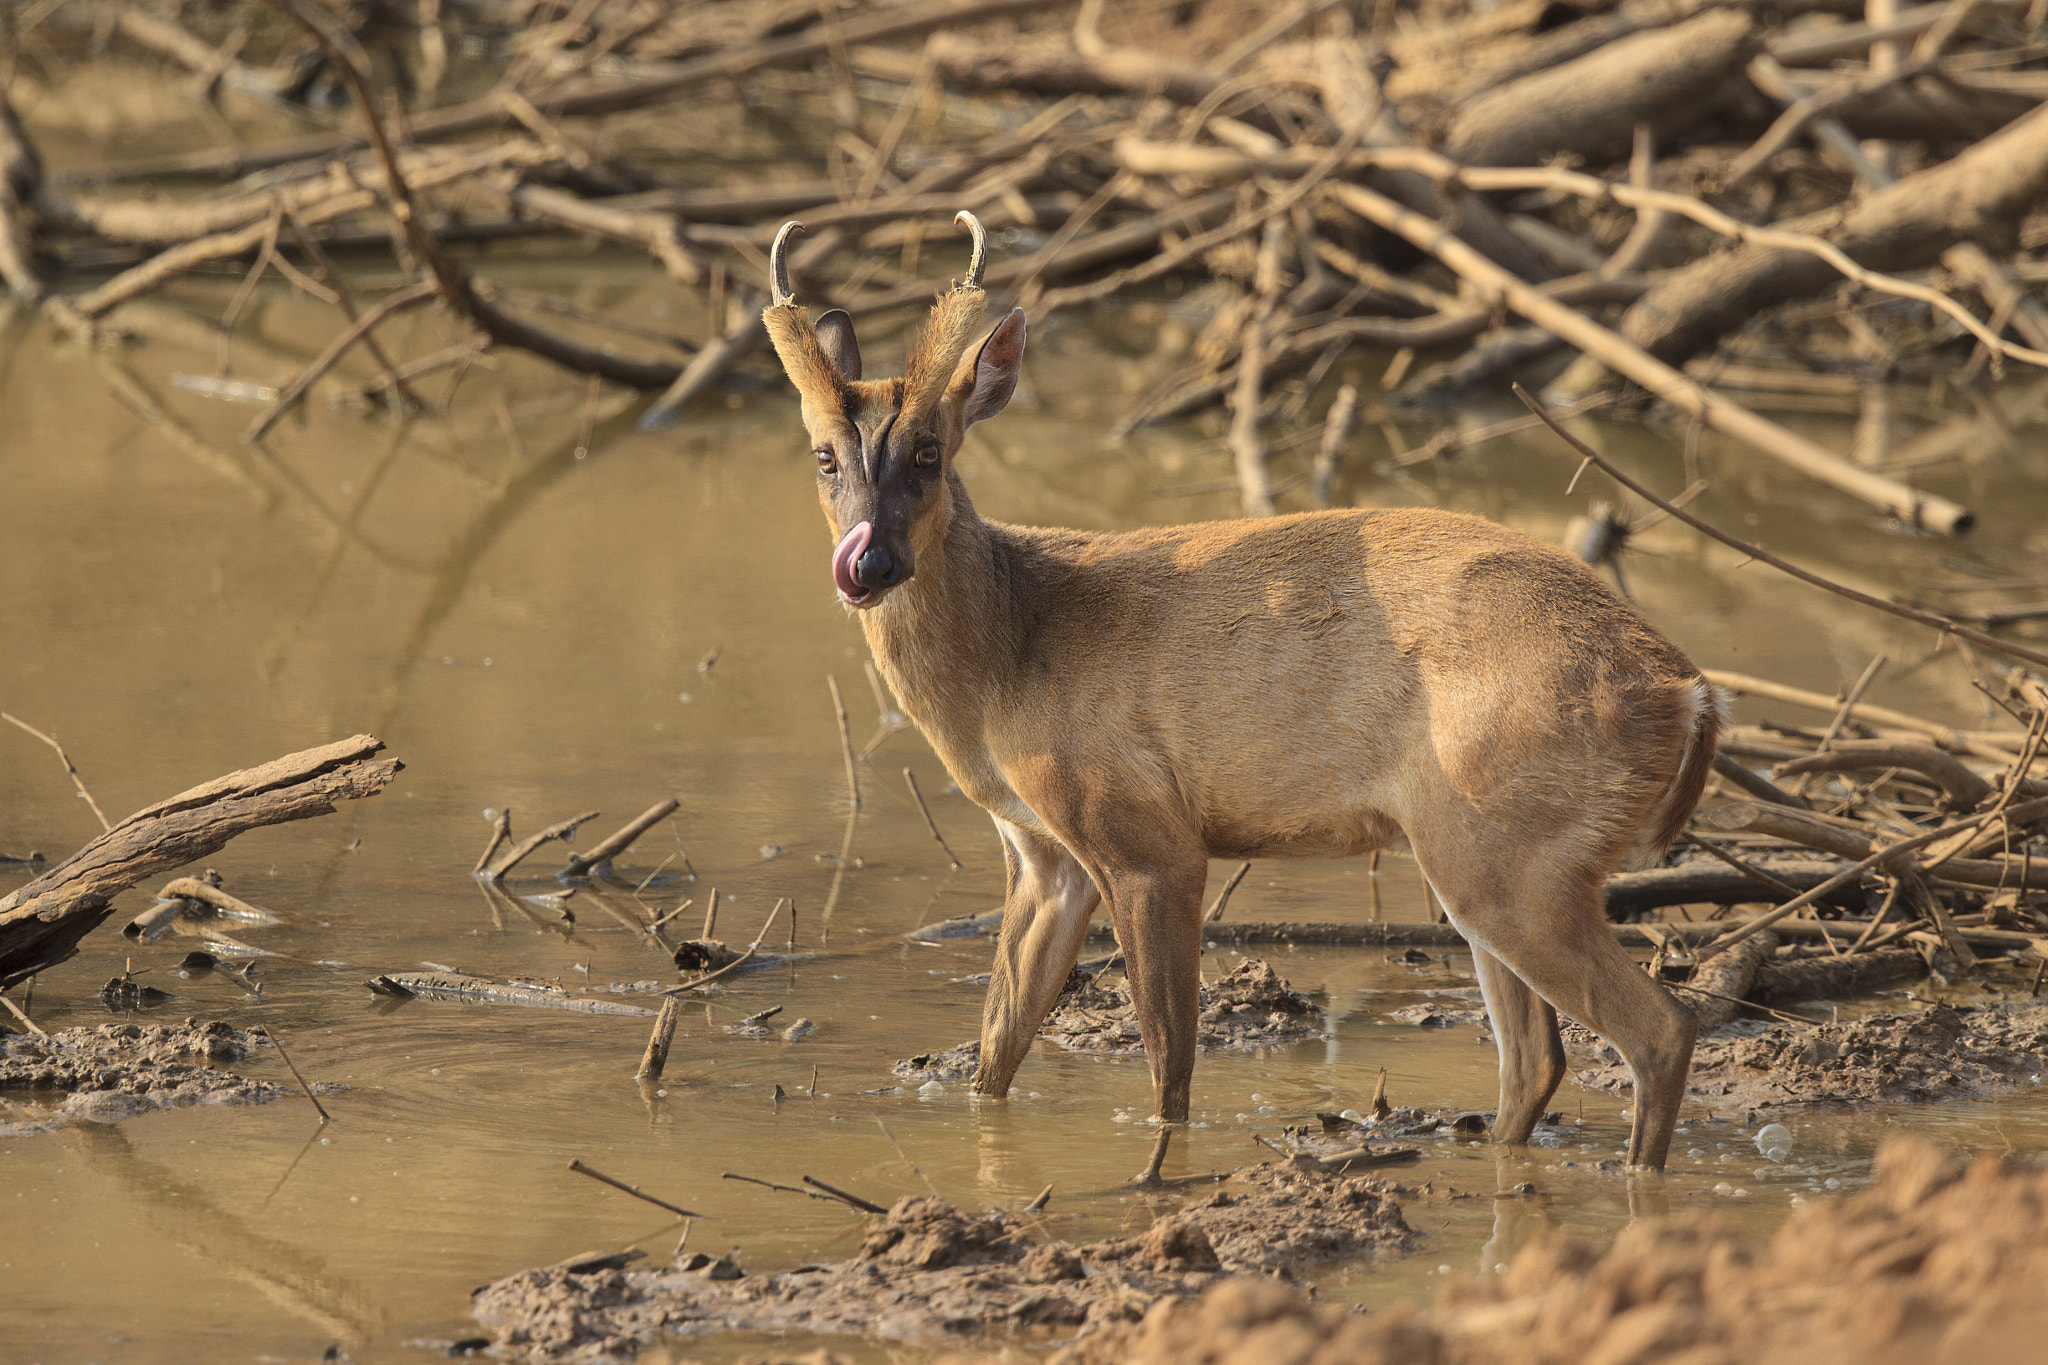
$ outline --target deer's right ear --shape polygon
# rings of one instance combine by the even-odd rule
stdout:
[[[813,325],[823,351],[837,369],[842,380],[848,382],[860,381],[862,371],[861,356],[850,315],[844,309],[833,309],[819,317]]]
[[[994,416],[1004,408],[1012,398],[1018,381],[1026,338],[1026,318],[1022,308],[1015,308],[985,340],[970,360],[964,361],[954,380],[955,391],[965,389],[963,416],[966,427]]]

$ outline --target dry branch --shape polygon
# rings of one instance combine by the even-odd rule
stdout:
[[[255,828],[333,813],[338,802],[376,794],[404,767],[397,760],[372,758],[384,745],[373,736],[363,735],[293,754],[255,768],[237,771],[136,812],[42,875],[0,900],[0,989],[74,955],[78,941],[112,914],[112,898],[140,880],[215,853],[235,836]]]

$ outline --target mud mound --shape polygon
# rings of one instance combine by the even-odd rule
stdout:
[[[1201,986],[1198,1043],[1199,1050],[1249,1049],[1326,1038],[1316,1003],[1290,986],[1265,959],[1246,958],[1225,975]],[[1127,980],[1119,974],[1112,981],[1105,970],[1070,981],[1040,1031],[1069,1051],[1127,1056],[1143,1052],[1142,1039]],[[896,1062],[893,1074],[920,1081],[957,1079],[971,1076],[979,1059],[978,1042]]]
[[[846,1332],[914,1342],[987,1331],[1056,1339],[1117,1324],[1136,1324],[1154,1303],[1198,1292],[1228,1274],[1292,1273],[1318,1260],[1406,1249],[1413,1239],[1389,1187],[1378,1180],[1333,1176],[1306,1161],[1248,1169],[1158,1218],[1143,1234],[1080,1246],[1042,1239],[1043,1223],[997,1211],[975,1218],[936,1198],[908,1197],[870,1224],[853,1259],[765,1276],[738,1276],[724,1259],[693,1270],[551,1267],[512,1275],[477,1292],[472,1312],[490,1330],[497,1351],[530,1360],[570,1360],[629,1354],[668,1332],[687,1334],[732,1330]]]
[[[1965,1171],[1938,1147],[1898,1137],[1879,1150],[1876,1188],[1852,1198],[1805,1206],[1766,1241],[1714,1215],[1697,1213],[1633,1223],[1606,1249],[1562,1236],[1540,1241],[1520,1252],[1504,1275],[1449,1284],[1432,1311],[1406,1309],[1366,1316],[1317,1305],[1270,1281],[1224,1280],[1196,1299],[1157,1304],[1136,1326],[1111,1328],[1053,1356],[1051,1365],[1180,1365],[1255,1360],[1267,1365],[1344,1361],[1370,1365],[1568,1365],[1594,1361],[1650,1365],[1734,1365],[1795,1360],[1814,1365],[1968,1365],[2040,1359],[2048,1315],[2037,1288],[2048,1271],[2048,1173],[1984,1158]]]
[[[49,1036],[9,1035],[0,1040],[0,1091],[40,1091],[38,1097],[64,1095],[62,1102],[49,1109],[10,1106],[14,1118],[0,1123],[0,1137],[25,1136],[80,1122],[110,1123],[159,1108],[205,1103],[262,1103],[292,1093],[287,1086],[248,1078],[214,1067],[246,1059],[257,1047],[255,1039],[220,1022],[171,1025],[126,1023],[59,1031]]]
[[[1954,1008],[1943,1003],[1921,1013],[1877,1015],[1854,1021],[1806,1027],[1773,1024],[1753,1036],[1700,1042],[1693,1061],[1687,1092],[1721,1117],[1798,1105],[1883,1101],[1914,1102],[1982,1097],[2048,1076],[2048,1006]],[[1626,1066],[1614,1062],[1576,1073],[1579,1084],[1621,1091],[1631,1084]]]

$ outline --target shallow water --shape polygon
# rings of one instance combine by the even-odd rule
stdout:
[[[179,979],[180,939],[131,946],[115,930],[149,903],[145,887],[33,993],[47,1028],[106,1021],[93,993],[128,960],[180,1000],[163,1011],[272,1026],[309,1077],[348,1084],[322,1129],[301,1097],[251,1109],[196,1108],[0,1143],[0,1308],[9,1359],[40,1361],[301,1360],[339,1341],[358,1361],[426,1358],[406,1344],[468,1337],[467,1291],[507,1271],[635,1242],[664,1257],[681,1230],[662,1213],[567,1172],[571,1157],[700,1212],[690,1240],[761,1271],[851,1253],[860,1220],[840,1207],[719,1179],[727,1171],[790,1183],[807,1173],[883,1202],[922,1190],[877,1119],[940,1190],[967,1207],[1023,1203],[1047,1183],[1075,1238],[1145,1219],[1152,1204],[1113,1188],[1144,1163],[1150,1088],[1144,1064],[1039,1051],[1006,1104],[894,1088],[889,1063],[975,1034],[987,941],[911,946],[896,937],[917,924],[998,904],[1002,866],[993,833],[911,731],[884,736],[865,767],[852,866],[836,868],[848,806],[827,675],[845,690],[857,745],[879,727],[858,628],[834,602],[794,402],[780,385],[736,386],[666,434],[634,431],[638,407],[510,355],[465,374],[454,414],[396,425],[316,403],[255,449],[236,438],[258,409],[197,396],[172,377],[215,373],[210,327],[233,282],[198,279],[129,318],[149,339],[91,356],[17,312],[0,331],[0,464],[7,490],[0,703],[58,735],[110,816],[283,752],[370,730],[408,767],[384,794],[320,821],[247,835],[213,859],[233,890],[286,920],[240,935],[268,949],[260,1002],[219,976]],[[1936,1133],[1969,1150],[2048,1147],[2043,1100],[1796,1116],[1789,1163],[1759,1158],[1746,1128],[1689,1114],[1669,1177],[1642,1187],[1596,1167],[1625,1141],[1624,1100],[1564,1088],[1571,1138],[1520,1156],[1444,1140],[1394,1179],[1434,1187],[1408,1209],[1429,1245],[1412,1258],[1327,1271],[1330,1291],[1374,1305],[1426,1295],[1441,1269],[1488,1269],[1545,1225],[1608,1234],[1632,1216],[1706,1200],[1767,1224],[1800,1199],[1862,1180],[1875,1142],[1897,1125]],[[961,467],[986,515],[1105,528],[1231,514],[1232,494],[1158,495],[1228,477],[1216,431],[1187,423],[1108,447],[1094,435],[1168,367],[1169,299],[1039,329],[1018,403],[974,438]],[[1168,1174],[1222,1169],[1268,1155],[1251,1138],[1363,1100],[1382,1065],[1395,1103],[1489,1108],[1494,1054],[1473,1029],[1415,1030],[1384,1018],[1432,990],[1472,991],[1461,954],[1415,968],[1374,950],[1266,951],[1295,986],[1327,990],[1333,1042],[1202,1060],[1190,1143],[1176,1146]],[[1831,691],[1889,654],[1870,698],[1969,725],[1993,723],[1957,661],[1923,632],[1839,605],[1667,525],[1647,533],[1629,578],[1647,613],[1701,662]],[[2040,468],[2002,457],[1930,481],[1981,509],[1982,527],[1962,545],[1898,537],[1852,504],[1706,441],[1704,514],[1844,578],[1922,597],[1974,575],[2037,576],[2047,520]],[[778,896],[794,899],[803,962],[745,975],[685,1012],[664,1094],[644,1100],[632,1080],[648,1020],[371,997],[362,980],[426,963],[596,985],[674,978],[666,956],[628,926],[693,896],[692,927],[716,885],[721,938],[751,940]],[[1438,500],[1555,538],[1590,490],[1564,495],[1574,460],[1536,436],[1503,439],[1397,484],[1370,473],[1385,443],[1366,432],[1339,492],[1361,504]],[[511,806],[519,834],[595,806],[582,846],[667,794],[682,808],[634,849],[622,885],[581,890],[568,908],[492,898],[468,875],[497,808]],[[1230,904],[1233,919],[1344,920],[1428,915],[1412,864],[1390,857],[1373,885],[1362,863],[1260,863]],[[64,855],[97,829],[48,751],[12,729],[0,734],[0,850]],[[490,272],[656,327],[684,325],[694,305],[642,263],[599,255],[570,265],[502,255]],[[273,385],[325,342],[335,323],[317,305],[264,293],[236,354],[236,377]],[[1663,487],[1677,488],[1679,432],[1588,428]],[[722,1026],[773,1004],[820,1027],[798,1043],[734,1038]],[[449,324],[423,312],[381,334],[406,356],[448,344]],[[909,765],[966,869],[950,875],[903,788]],[[553,844],[515,878],[515,898],[557,891]],[[689,1354],[726,1360],[758,1341],[693,1342]],[[109,388],[108,375],[157,405],[145,422]],[[269,1052],[250,1072],[289,1079]]]

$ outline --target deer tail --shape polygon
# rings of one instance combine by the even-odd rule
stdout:
[[[1694,717],[1675,778],[1651,813],[1649,822],[1633,849],[1627,863],[1635,867],[1654,866],[1682,832],[1702,797],[1717,749],[1718,736],[1727,719],[1725,697],[1702,677],[1693,681]]]

